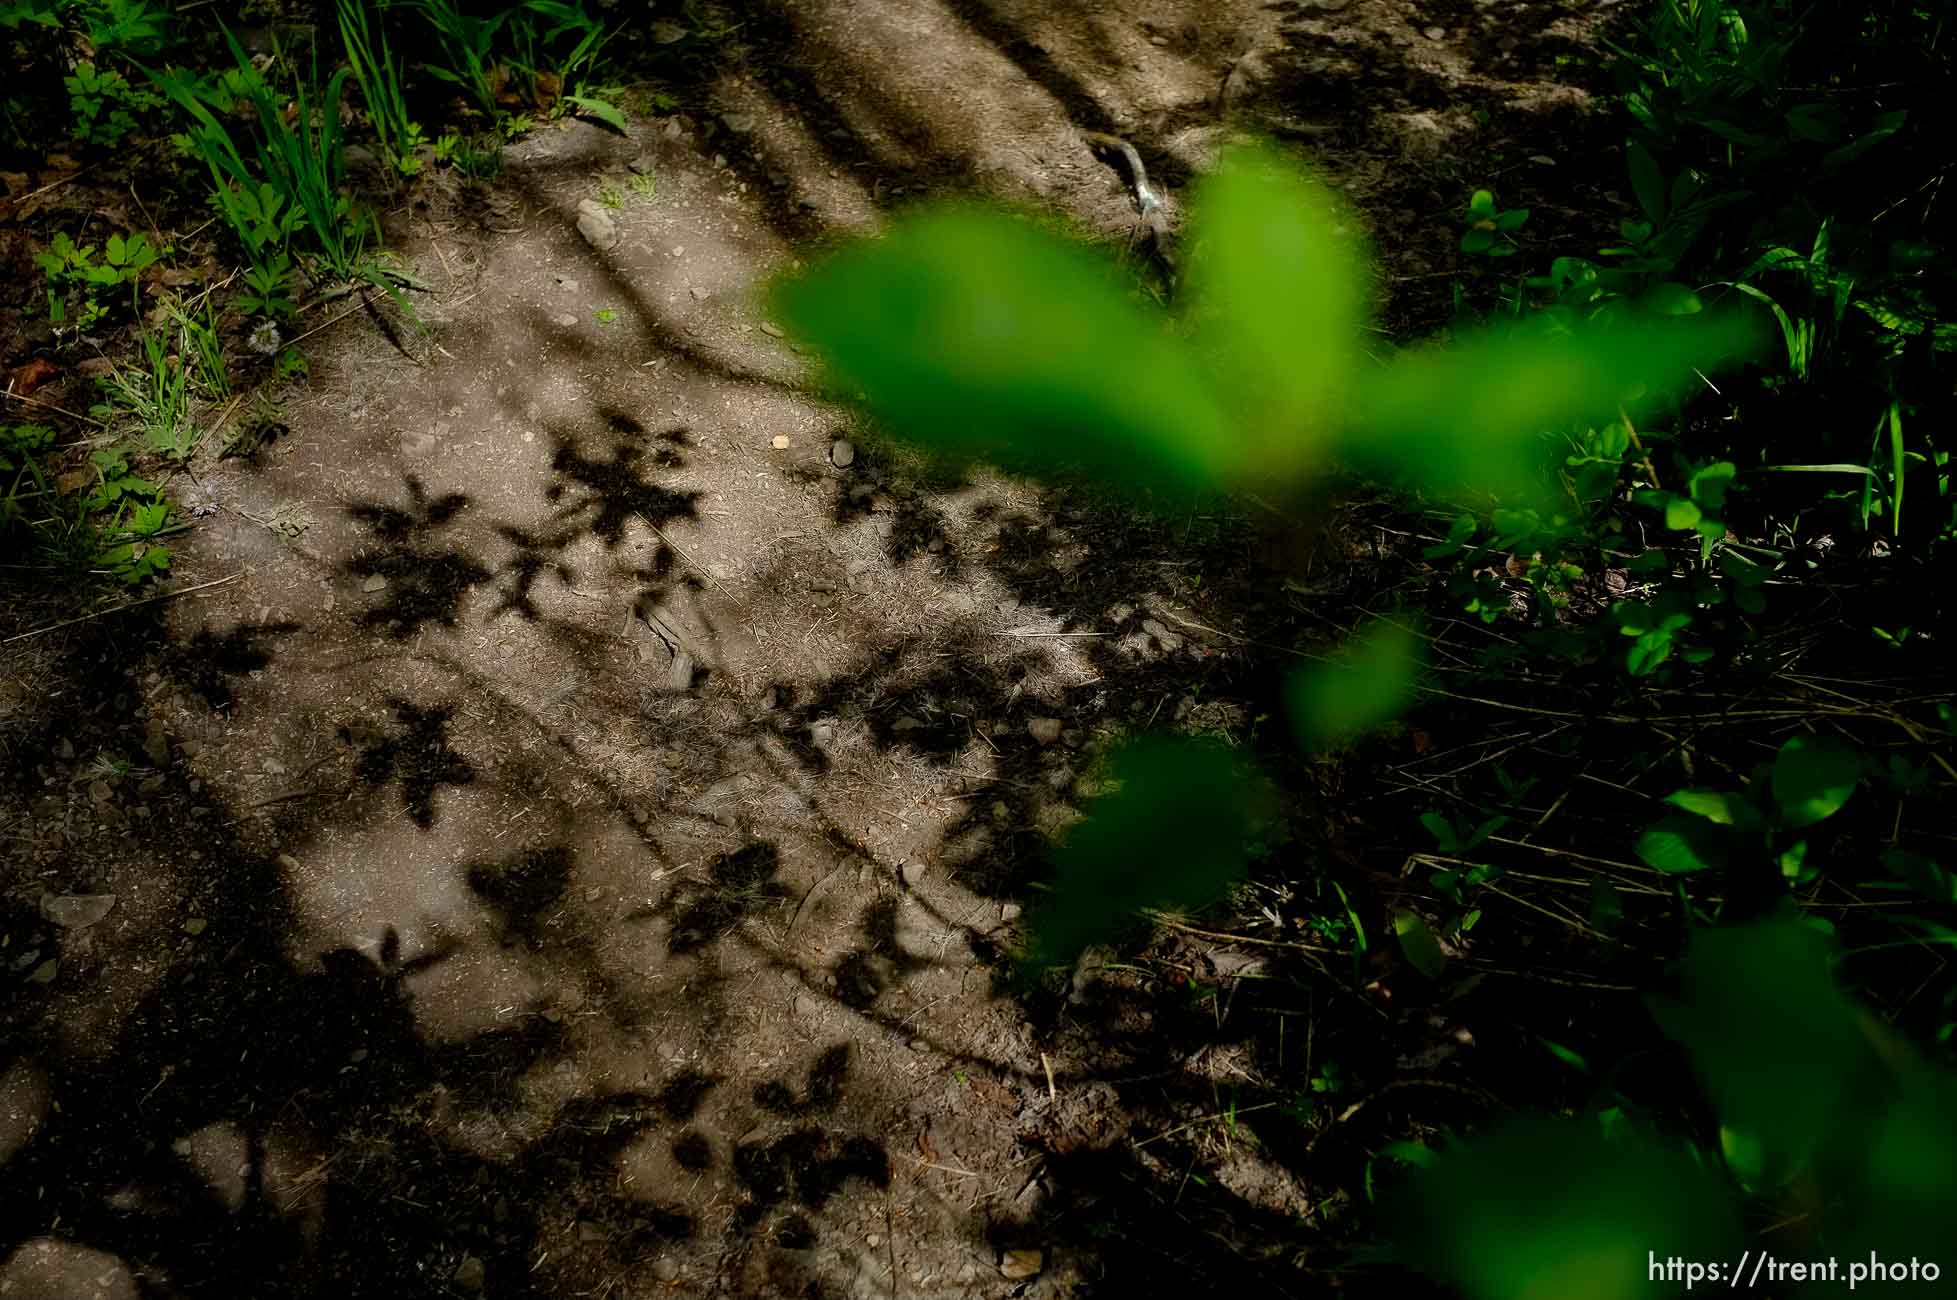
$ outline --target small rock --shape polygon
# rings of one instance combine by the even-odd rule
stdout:
[[[796,993],[793,1005],[795,1014],[802,1018],[813,1018],[821,1012],[822,1004],[817,998],[805,993]]]
[[[1044,1270],[1044,1252],[1037,1249],[1017,1249],[1005,1251],[1002,1255],[999,1270],[1002,1276],[1009,1280],[1022,1280],[1036,1276]]]
[[[879,1234],[871,1233],[866,1237],[865,1241],[867,1246],[873,1248],[877,1247],[881,1245],[882,1239]]]
[[[107,916],[116,903],[116,894],[44,896],[41,901],[42,913],[53,923],[66,929],[82,929],[95,925]]]
[[[696,285],[690,287],[689,292],[695,300],[705,300],[708,296],[709,292],[706,288]]]
[[[563,328],[571,328],[578,325],[579,320],[576,315],[569,313],[561,313],[554,317],[554,323]]]
[[[1553,166],[1557,165],[1556,159],[1550,156],[1541,154],[1529,156],[1529,161],[1538,165],[1547,166]]]
[[[58,959],[49,959],[36,966],[29,977],[29,981],[34,984],[45,985],[52,984],[58,973]]]
[[[91,799],[98,804],[106,804],[113,797],[111,788],[105,780],[97,779],[90,784],[89,789]]]
[[[65,761],[72,761],[76,755],[76,751],[71,739],[63,738],[57,745],[55,750],[57,757]]]
[[[914,1052],[921,1053],[927,1051],[929,1047],[927,1040],[920,1038],[913,1038],[908,1045],[910,1050]]]
[[[652,1264],[652,1273],[657,1280],[666,1283],[672,1283],[680,1277],[679,1263],[669,1257],[662,1256]]]
[[[656,161],[649,154],[642,154],[633,159],[627,164],[630,171],[637,175],[650,175],[656,170]]]
[[[580,212],[577,222],[579,232],[591,246],[600,250],[607,250],[616,245],[619,239],[619,233],[615,221],[601,209],[585,208],[584,204],[591,201],[585,200],[580,202]]]
[[[1439,26],[1429,26],[1423,30],[1423,36],[1429,41],[1441,41],[1446,35],[1445,29]]]
[[[207,921],[200,917],[192,917],[185,921],[182,928],[185,933],[194,937],[203,933],[207,927]]]
[[[1016,920],[1023,914],[1023,907],[1015,902],[1007,902],[1001,905],[1001,921],[1009,923]]]
[[[267,775],[286,775],[287,769],[283,763],[276,758],[268,757],[262,761],[262,770]]]
[[[472,1255],[465,1255],[453,1273],[453,1280],[455,1284],[465,1290],[473,1292],[480,1291],[483,1287],[485,1279],[485,1267],[481,1258]]]
[[[838,439],[832,445],[830,451],[830,459],[837,468],[847,468],[852,465],[856,454],[853,444],[848,439]]]
[[[1031,718],[1026,725],[1027,732],[1034,740],[1043,745],[1052,744],[1060,738],[1064,726],[1059,719],[1047,717]]]
[[[576,279],[559,275],[555,281],[564,292],[574,294],[580,292],[581,288],[580,282]]]
[[[816,722],[810,729],[811,740],[817,745],[826,745],[832,742],[834,738],[834,729],[833,724],[826,722]]]
[[[675,21],[668,19],[660,19],[650,24],[649,31],[655,42],[664,45],[670,45],[686,39],[689,33],[686,27]]]
[[[115,370],[115,363],[111,358],[98,356],[86,358],[78,362],[74,368],[77,374],[86,378],[104,378]]]
[[[920,719],[910,715],[904,715],[897,719],[892,728],[893,733],[903,733],[921,728],[925,725]]]
[[[368,593],[377,593],[387,589],[387,580],[384,576],[376,574],[365,579],[361,585],[362,591]]]
[[[913,861],[905,863],[900,870],[901,879],[907,888],[916,889],[924,879],[928,869],[925,863]]]
[[[784,337],[784,331],[778,326],[770,322],[765,321],[760,324],[760,328],[763,333],[772,337],[779,338]]]
[[[776,435],[771,440],[771,446],[777,450],[786,450],[791,444],[788,435]]]
[[[1170,44],[1169,37],[1159,35],[1153,35],[1148,38],[1150,44],[1159,47],[1165,47]]]
[[[167,766],[169,759],[169,746],[167,738],[163,732],[152,732],[145,740],[144,749],[153,766],[160,767]],[[143,784],[147,788],[150,781],[157,782],[155,789],[161,789],[162,777],[151,777]],[[153,789],[145,788],[143,793],[154,793]]]
[[[752,131],[755,125],[755,119],[752,114],[738,111],[734,111],[721,114],[721,121],[729,130],[737,134],[745,134]]]

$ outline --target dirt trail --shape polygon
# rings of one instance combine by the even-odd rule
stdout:
[[[1200,721],[1177,686],[1235,655],[1180,566],[1241,568],[1242,528],[1094,521],[1003,479],[932,483],[877,455],[839,413],[803,393],[804,358],[760,312],[754,289],[813,233],[869,228],[888,204],[952,186],[1041,200],[1115,233],[1129,210],[1118,178],[1075,138],[1079,128],[1125,132],[1173,190],[1215,145],[1226,109],[1326,140],[1366,122],[1380,142],[1343,160],[1356,194],[1381,184],[1385,159],[1440,149],[1459,107],[1425,105],[1429,85],[1497,94],[1521,49],[1450,34],[1480,6],[1130,4],[1128,10],[826,1],[756,11],[753,67],[710,88],[722,116],[615,136],[573,123],[512,147],[501,181],[392,216],[433,334],[394,340],[364,311],[307,340],[312,382],[264,453],[203,471],[188,503],[218,508],[180,552],[180,582],[234,579],[158,608],[171,649],[141,666],[118,726],[202,820],[163,863],[96,798],[8,888],[23,907],[43,893],[116,892],[111,918],[62,937],[60,974],[14,1003],[27,1052],[0,1076],[0,1138],[46,1130],[1,1177],[34,1229],[4,1273],[48,1295],[129,1293],[330,1286],[357,1294],[995,1296],[1279,1286],[1283,1266],[1124,1209],[1122,1179],[1092,1163],[1138,1121],[1128,1084],[1182,1068],[1148,1058],[1147,1022],[1034,1026],[994,983],[1042,837],[1070,817],[1097,739],[1145,719]],[[1221,1177],[1251,1238],[1311,1209],[1308,1190],[1276,1163],[1243,1154]],[[1297,94],[1304,77],[1333,90],[1377,76],[1381,50],[1400,58],[1405,82],[1374,104]],[[51,1217],[24,1190],[76,1170]],[[1220,1053],[1188,1071],[1205,1090],[1235,1067]],[[32,738],[56,770],[57,702]]]

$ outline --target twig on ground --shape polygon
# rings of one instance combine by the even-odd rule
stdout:
[[[28,632],[19,634],[0,640],[0,644],[7,644],[30,639],[55,631],[140,606],[185,595],[215,587],[235,580],[243,575],[242,570],[227,577],[137,600]]]

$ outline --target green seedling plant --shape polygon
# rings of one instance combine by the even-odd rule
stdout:
[[[1815,871],[1807,859],[1807,830],[1837,814],[1867,775],[1867,762],[1856,748],[1831,738],[1802,734],[1787,739],[1772,762],[1759,765],[1741,790],[1680,789],[1665,800],[1679,811],[1646,830],[1636,842],[1637,854],[1650,866],[1671,874],[1689,874],[1755,858],[1772,862],[1791,885],[1807,883]]]
[[[141,274],[161,257],[159,252],[142,233],[128,235],[112,234],[101,249],[98,262],[96,245],[77,245],[66,232],[58,232],[46,250],[35,255],[35,261],[43,270],[46,281],[46,300],[50,322],[84,332],[99,323],[110,312],[101,299],[123,285],[131,286],[131,302],[133,307]]]
[[[1512,256],[1519,250],[1514,235],[1526,222],[1530,214],[1528,209],[1498,209],[1491,191],[1480,188],[1471,197],[1464,219],[1466,228],[1459,242],[1461,252],[1497,260]]]
[[[403,89],[404,67],[391,53],[384,22],[377,25],[369,22],[369,0],[338,0],[338,20],[350,67],[359,86],[384,161],[397,174],[410,178],[422,169],[417,150],[424,141],[419,124],[409,116]]]
[[[178,303],[169,303],[168,314],[178,333],[178,354],[189,373],[191,385],[207,400],[221,401],[230,396],[231,385],[215,307],[207,296],[201,308],[193,313]]]
[[[618,186],[608,184],[600,188],[599,197],[599,202],[605,209],[616,210],[621,209],[624,204],[624,193]]]
[[[79,143],[113,150],[139,129],[142,118],[163,104],[163,99],[149,90],[133,84],[120,72],[111,68],[99,69],[93,61],[82,61],[62,80],[70,99],[72,136]]]
[[[291,294],[292,279],[295,267],[288,253],[274,249],[243,271],[243,286],[233,299],[235,309],[246,315],[288,322],[295,317],[297,308]]]
[[[191,78],[180,72],[158,76],[159,85],[195,124],[185,139],[207,165],[215,185],[218,204],[254,262],[285,247],[285,242],[303,230],[310,248],[304,264],[315,281],[336,286],[358,281],[387,293],[411,320],[419,321],[403,291],[413,283],[369,247],[379,236],[374,215],[356,208],[343,190],[341,99],[352,70],[343,67],[330,78],[316,100],[303,80],[295,86],[290,119],[266,80],[256,72],[228,29],[225,37],[239,70],[245,99],[254,112],[257,127],[251,141],[257,167],[248,166],[236,140]]]
[[[150,449],[180,464],[190,458],[198,440],[198,433],[190,414],[190,372],[171,346],[179,337],[158,328],[142,332],[143,365],[119,365],[104,379],[105,401],[93,408],[93,414],[111,427],[129,427]]]
[[[1544,434],[1596,424],[1678,389],[1701,363],[1715,364],[1754,344],[1751,325],[1710,314],[1560,325],[1554,332],[1514,327],[1404,351],[1381,365],[1366,361],[1362,252],[1330,192],[1271,153],[1238,149],[1196,192],[1182,332],[1173,334],[1130,296],[1110,266],[1032,223],[958,203],[916,213],[874,243],[851,246],[775,286],[773,313],[822,352],[835,391],[860,393],[879,420],[958,462],[983,457],[1013,469],[1088,477],[1176,503],[1241,486],[1260,491],[1298,491],[1338,458],[1394,486],[1445,493],[1508,492],[1529,506],[1541,498]],[[1198,906],[1236,877],[1261,824],[1258,783],[1199,740],[1137,739],[1132,769],[1065,840],[1052,891],[1033,914],[1031,966],[1059,965],[1138,909]],[[1341,743],[1387,721],[1405,704],[1418,659],[1402,633],[1307,670],[1296,698],[1340,702],[1336,717],[1303,718],[1299,736],[1309,747]],[[1401,924],[1400,941],[1440,953],[1431,933]]]
[[[452,0],[417,0],[414,6],[431,28],[442,56],[441,61],[429,61],[423,66],[429,74],[460,89],[478,110],[493,120],[500,116],[499,96],[507,74],[493,53],[498,32],[517,10],[513,7],[484,18],[464,13]]]
[[[628,129],[628,122],[617,105],[590,84],[604,47],[617,31],[607,32],[600,20],[587,13],[583,6],[558,0],[526,0],[512,15],[511,30],[518,49],[516,64],[529,78],[540,102],[548,99],[553,118],[571,108],[622,133]],[[555,94],[544,93],[554,83]],[[540,34],[539,23],[549,24]],[[562,43],[571,37],[568,49]]]
[[[629,182],[629,187],[634,194],[644,199],[651,199],[656,196],[657,182],[655,175],[650,171],[634,173]]]

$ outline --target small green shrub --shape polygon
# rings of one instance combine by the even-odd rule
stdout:
[[[163,104],[163,99],[149,90],[134,85],[120,72],[113,69],[99,69],[93,61],[82,61],[62,80],[70,98],[72,136],[79,143],[113,150],[138,129],[142,119]]]
[[[35,261],[45,271],[47,312],[52,323],[84,332],[99,323],[112,309],[103,301],[124,285],[131,286],[130,303],[135,304],[141,273],[158,260],[160,252],[140,233],[129,235],[112,234],[101,249],[99,261],[95,244],[77,245],[66,232],[58,232],[46,250],[35,255]]]

